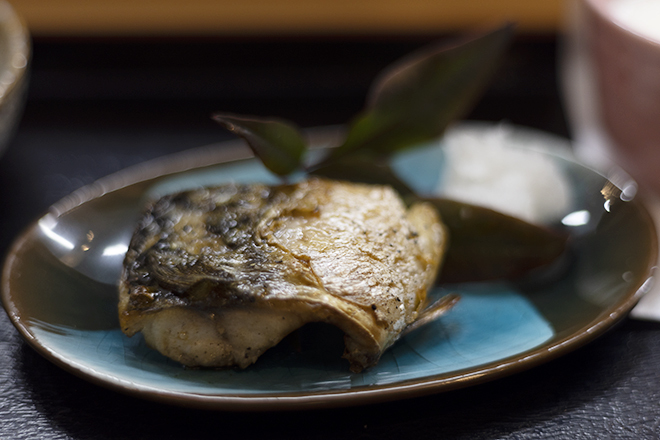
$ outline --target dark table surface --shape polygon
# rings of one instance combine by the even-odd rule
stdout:
[[[32,78],[28,102],[16,137],[0,161],[0,253],[4,255],[18,233],[56,201],[81,186],[126,167],[159,156],[230,138],[209,120],[209,114],[216,110],[288,117],[304,127],[344,122],[361,107],[367,86],[375,74],[388,63],[434,37],[384,38],[337,38],[258,40],[35,40]],[[660,325],[627,320],[592,343],[568,355],[522,373],[477,386],[416,399],[353,408],[276,413],[227,413],[180,408],[146,401],[92,385],[56,367],[27,346],[4,314],[0,315],[0,439],[115,439],[223,438],[231,435],[243,438],[368,439],[438,438],[457,439],[660,439]],[[567,136],[568,132],[558,93],[556,67],[557,42],[553,36],[519,36],[488,92],[469,117],[474,119],[512,122]]]

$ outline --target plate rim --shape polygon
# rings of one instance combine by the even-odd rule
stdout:
[[[433,376],[406,380],[389,384],[363,386],[355,389],[246,394],[207,394],[159,389],[96,372],[92,368],[73,362],[41,342],[25,322],[14,302],[9,286],[11,273],[19,252],[36,230],[38,219],[30,223],[13,242],[4,260],[0,288],[1,300],[11,322],[26,342],[41,355],[62,369],[99,386],[143,399],[193,408],[235,411],[271,411],[313,409],[356,406],[424,396],[471,386],[519,373],[562,356],[581,347],[597,338],[623,319],[645,293],[645,285],[651,277],[658,253],[657,232],[650,214],[639,198],[631,200],[654,238],[645,259],[647,277],[630,287],[622,299],[603,311],[590,322],[563,338],[502,359],[474,367]],[[255,157],[240,139],[220,142],[167,155],[128,167],[97,180],[76,190],[53,204],[47,211],[51,214],[59,216],[89,201],[126,186],[167,175]],[[331,141],[341,135],[341,126],[327,126],[310,129],[308,134],[312,143],[319,144]],[[558,157],[600,174],[561,153]],[[549,133],[520,126],[523,131],[537,131],[545,136],[555,136]]]

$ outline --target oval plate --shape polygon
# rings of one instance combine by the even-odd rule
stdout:
[[[657,255],[656,234],[650,216],[639,201],[616,197],[606,204],[601,191],[609,181],[563,156],[537,151],[555,161],[569,181],[574,195],[569,212],[589,212],[588,221],[571,228],[572,253],[558,276],[523,284],[490,283],[438,287],[431,293],[438,296],[450,289],[463,297],[453,311],[434,323],[405,337],[387,352],[376,367],[359,374],[350,373],[340,355],[342,346],[327,328],[312,328],[297,340],[287,340],[265,354],[254,366],[244,370],[188,370],[148,348],[140,336],[126,338],[118,328],[116,286],[125,252],[136,221],[147,201],[163,194],[200,185],[218,184],[227,180],[277,182],[238,141],[188,151],[127,169],[80,189],[51,207],[50,211],[29,227],[15,242],[6,259],[2,276],[2,301],[10,319],[28,343],[49,360],[80,377],[121,392],[167,403],[226,410],[267,410],[300,409],[356,405],[413,397],[463,387],[519,372],[562,355],[596,338],[628,313],[648,287]],[[335,127],[310,131],[311,142],[318,147],[333,145],[342,132]],[[517,136],[536,136],[552,148],[565,141],[523,129]],[[431,171],[426,163],[427,179],[439,179],[440,171]]]

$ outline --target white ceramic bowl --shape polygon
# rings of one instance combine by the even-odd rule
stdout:
[[[15,131],[21,116],[26,96],[31,50],[29,33],[23,21],[8,2],[0,0],[0,156],[4,152]]]

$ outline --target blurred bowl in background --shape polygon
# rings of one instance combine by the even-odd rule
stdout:
[[[22,114],[27,92],[29,64],[31,55],[31,47],[29,33],[23,21],[8,2],[0,0],[0,156],[2,156],[14,134]]]
[[[574,0],[570,2],[568,36],[564,57],[564,95],[579,157],[602,171],[613,165],[621,166],[639,182],[641,187],[660,194],[660,31],[660,0]]]

